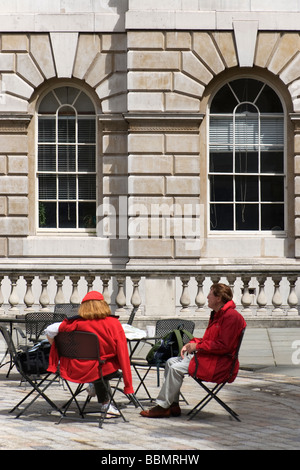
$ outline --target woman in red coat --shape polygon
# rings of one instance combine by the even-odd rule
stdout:
[[[94,333],[99,337],[100,357],[106,362],[102,367],[103,376],[107,376],[107,380],[110,375],[121,369],[123,374],[124,386],[124,393],[129,394],[133,393],[131,370],[126,337],[122,326],[117,318],[112,316],[109,306],[105,301],[103,295],[96,291],[90,291],[83,299],[78,311],[78,316],[71,318],[66,318],[61,324],[57,324],[56,331],[54,325],[45,331],[50,342],[52,342],[56,333],[64,331],[85,331]],[[83,361],[74,359],[70,359],[63,357],[59,358],[54,341],[51,348],[48,371],[55,373],[59,362],[61,376],[67,380],[79,383],[93,383],[95,387],[95,391],[99,402],[105,404],[108,400],[107,390],[105,388],[99,374],[99,366],[97,361]]]
[[[168,360],[165,369],[165,380],[156,400],[157,406],[151,409],[142,411],[140,415],[150,418],[159,418],[173,416],[179,416],[181,412],[178,402],[180,390],[183,380],[185,374],[195,375],[203,381],[221,383],[228,377],[232,364],[232,358],[238,346],[239,338],[242,331],[246,325],[244,318],[235,309],[235,305],[232,299],[232,292],[229,286],[219,283],[213,284],[208,295],[208,305],[212,310],[211,317],[203,338],[199,339],[194,338],[182,348],[181,354],[181,358],[175,357]],[[238,361],[233,374],[231,377],[230,382],[234,380],[238,372],[239,366]]]

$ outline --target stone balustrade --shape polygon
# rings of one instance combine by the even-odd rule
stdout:
[[[57,273],[44,271],[23,272],[16,270],[12,272],[0,272],[0,316],[22,315],[29,311],[52,310],[57,303],[79,303],[87,291],[94,289],[102,292],[106,300],[111,306],[113,312],[120,316],[121,321],[127,321],[133,308],[137,309],[135,323],[140,326],[166,316],[178,316],[207,321],[208,313],[206,298],[212,282],[225,282],[232,287],[237,308],[249,322],[259,324],[263,321],[272,321],[275,325],[279,320],[288,322],[300,320],[298,308],[300,289],[299,271],[273,270],[266,271],[262,266],[260,270],[235,272],[210,270],[193,271],[183,270],[126,270],[86,272],[82,271],[67,272],[61,271]]]

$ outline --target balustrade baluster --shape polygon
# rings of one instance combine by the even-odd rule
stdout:
[[[251,279],[251,277],[242,275],[243,289],[241,300],[242,305],[243,307],[243,311],[242,309],[243,314],[251,314],[252,312],[250,308],[250,307],[252,303],[252,298],[249,292],[249,283]]]
[[[4,299],[2,291],[2,282],[4,278],[4,276],[0,276],[0,314],[3,314],[4,312],[4,308],[3,310],[2,306],[4,302]]]
[[[91,291],[92,289],[93,291],[93,284],[95,277],[96,276],[88,275],[86,276],[87,288],[87,292]]]
[[[45,311],[49,311],[48,305],[50,304],[50,300],[49,298],[48,291],[47,286],[48,288],[48,282],[49,278],[48,277],[40,276],[41,284],[42,285],[41,292],[39,300],[40,305],[42,306],[41,310]]]
[[[236,303],[234,287],[236,279],[237,276],[234,274],[229,274],[225,277],[227,277],[227,280],[230,287],[232,291],[233,295],[233,301]]]
[[[188,287],[189,282],[190,278],[189,276],[183,276],[181,277],[180,277],[182,284],[182,293],[180,299],[180,303],[182,307],[180,311],[185,313],[189,312],[190,299]]]
[[[55,304],[65,303],[65,300],[62,287],[63,282],[64,278],[63,276],[57,276],[55,277],[57,285],[57,290],[54,301]]]
[[[109,306],[111,303],[111,297],[109,293],[109,290],[108,285],[110,280],[110,276],[102,276],[101,278],[103,286],[102,292],[104,299],[107,303]]]
[[[265,292],[265,286],[266,276],[258,276],[257,278],[259,286],[259,290],[257,298],[257,303],[259,308],[257,310],[257,314],[260,315],[266,315],[267,311],[266,307],[267,303],[267,300]]]
[[[195,300],[195,302],[197,306],[196,312],[198,312],[202,313],[205,311],[204,307],[206,302],[206,298],[203,291],[203,283],[205,279],[205,276],[203,275],[199,276],[196,276],[197,285],[198,291],[197,289],[197,294]]]
[[[34,276],[29,276],[25,275],[24,278],[26,282],[26,292],[24,298],[24,302],[26,306],[27,307],[23,310],[27,312],[34,311],[34,307],[33,309],[32,306],[34,303],[34,298],[32,290],[32,282],[34,278]]]
[[[80,276],[77,276],[71,275],[70,278],[72,282],[72,293],[70,298],[70,302],[74,304],[76,304],[80,303],[80,300],[78,292],[78,283],[80,279]]]
[[[141,299],[139,291],[139,286],[140,278],[138,278],[134,277],[133,279],[132,277],[133,289],[133,290],[131,298],[131,303],[134,308],[138,308],[139,307],[141,303]]]
[[[126,297],[124,291],[124,289],[125,277],[118,277],[116,278],[118,285],[118,290],[116,298],[116,303],[118,307],[116,310],[116,313],[119,314],[125,313],[126,311],[124,307],[126,306]]]
[[[278,276],[272,276],[272,279],[274,283],[274,292],[272,300],[272,305],[273,303],[274,309],[272,310],[272,314],[278,315],[282,315],[283,311],[281,307],[282,303],[282,299],[280,291],[280,283],[282,278]]]
[[[297,280],[297,276],[288,276],[287,278],[289,282],[290,288],[289,296],[288,297],[287,302],[289,306],[289,310],[288,310],[287,314],[291,316],[299,315],[298,308],[297,309],[298,303],[298,298],[295,291],[295,285]]]
[[[19,309],[15,306],[19,304],[19,298],[17,288],[17,283],[19,276],[15,275],[11,275],[13,276],[10,276],[11,286],[11,292],[8,301],[11,307],[10,306],[9,312],[13,314],[17,314],[19,313]]]

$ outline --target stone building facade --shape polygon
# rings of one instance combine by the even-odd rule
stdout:
[[[233,272],[241,267],[251,270],[255,267],[297,269],[300,251],[300,6],[298,1],[264,0],[231,1],[223,0],[54,0],[50,2],[2,0],[0,10],[0,254],[4,270],[17,268],[111,270],[116,269],[183,270],[222,269]],[[84,128],[96,137],[83,138]],[[83,160],[89,155],[89,165]]]

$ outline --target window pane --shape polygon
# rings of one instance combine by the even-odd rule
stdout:
[[[38,148],[38,171],[56,171],[56,149],[55,145],[39,145]]]
[[[39,199],[56,199],[56,177],[51,175],[40,175],[38,180],[39,182]]]
[[[61,117],[61,115],[58,119],[58,142],[67,143],[75,143],[76,140],[75,135],[75,118],[69,116]]]
[[[283,146],[284,140],[284,134],[283,117],[267,117],[261,116],[261,125],[260,136],[261,144],[266,145],[272,146],[276,145]]]
[[[258,204],[236,204],[236,230],[259,230],[259,208]]]
[[[258,107],[261,113],[282,113],[283,111],[282,105],[280,100],[277,94],[267,85],[265,85],[263,91],[258,98],[256,102],[256,104]]]
[[[59,199],[76,199],[76,177],[74,176],[60,176],[59,179]]]
[[[58,107],[59,103],[56,98],[52,91],[51,91],[43,98],[39,107],[39,113],[55,114]]]
[[[94,172],[96,171],[95,158],[96,147],[91,145],[84,145],[86,146],[79,145],[78,148],[78,171],[85,172]]]
[[[241,115],[235,115],[235,144],[238,149],[244,150],[246,146],[250,150],[254,150],[257,148],[258,140],[259,126],[258,117],[249,117]]]
[[[274,151],[270,152],[262,152],[261,155],[261,171],[264,173],[283,173],[284,169],[283,159],[284,159],[283,151]]]
[[[211,216],[210,218],[211,230],[233,230],[233,204],[211,204],[210,208],[210,212]]]
[[[56,228],[56,202],[40,202],[39,205],[39,227],[42,228]]]
[[[59,227],[62,228],[76,228],[76,203],[74,202],[60,202],[59,205]]]
[[[87,119],[79,118],[78,121],[78,142],[81,143],[94,143],[95,141],[95,119]]]
[[[284,178],[278,176],[272,177],[261,177],[261,200],[267,202],[280,202],[284,201]]]
[[[58,99],[61,104],[67,104],[72,105],[79,94],[80,90],[73,87],[65,86],[63,87],[59,87],[54,90],[55,93]]]
[[[80,202],[79,205],[79,227],[82,228],[95,228],[96,226],[96,203],[92,202]]]
[[[258,171],[258,152],[237,151],[235,155],[235,160],[236,172],[239,173],[257,173]]]
[[[79,199],[96,199],[96,177],[93,175],[89,175],[85,176],[78,176],[79,195],[78,196]]]
[[[71,171],[75,171],[76,169],[76,147],[73,145],[59,145],[58,148],[58,170],[64,172]]]
[[[233,154],[231,153],[219,152],[213,152],[213,150],[210,154],[210,171],[213,172],[224,172],[224,173],[233,171]]]
[[[220,202],[225,201],[233,201],[233,176],[212,176],[211,178],[210,185],[211,189],[210,193],[210,197],[211,201],[216,201]]]
[[[259,190],[258,177],[252,176],[236,176],[235,186],[236,190],[236,201],[251,202],[259,202]]]
[[[218,117],[210,117],[210,144],[216,146],[229,145],[233,143],[233,121],[232,117],[223,117],[222,118]]]
[[[38,132],[38,138],[39,142],[55,142],[56,136],[55,129],[56,131],[56,122],[55,117],[48,118],[44,117],[44,118],[40,117],[39,119]]]
[[[262,226],[262,230],[266,230],[283,231],[284,229],[284,204],[262,204],[261,211],[262,223],[261,221]]]
[[[232,113],[237,104],[237,101],[232,91],[228,85],[227,83],[226,85],[221,88],[216,94],[212,102],[211,107],[211,113]]]
[[[262,82],[255,79],[247,78],[242,79],[238,79],[231,82],[230,81],[230,85],[237,96],[240,103],[241,102],[247,101],[250,102],[254,102],[258,96],[264,85]]]

